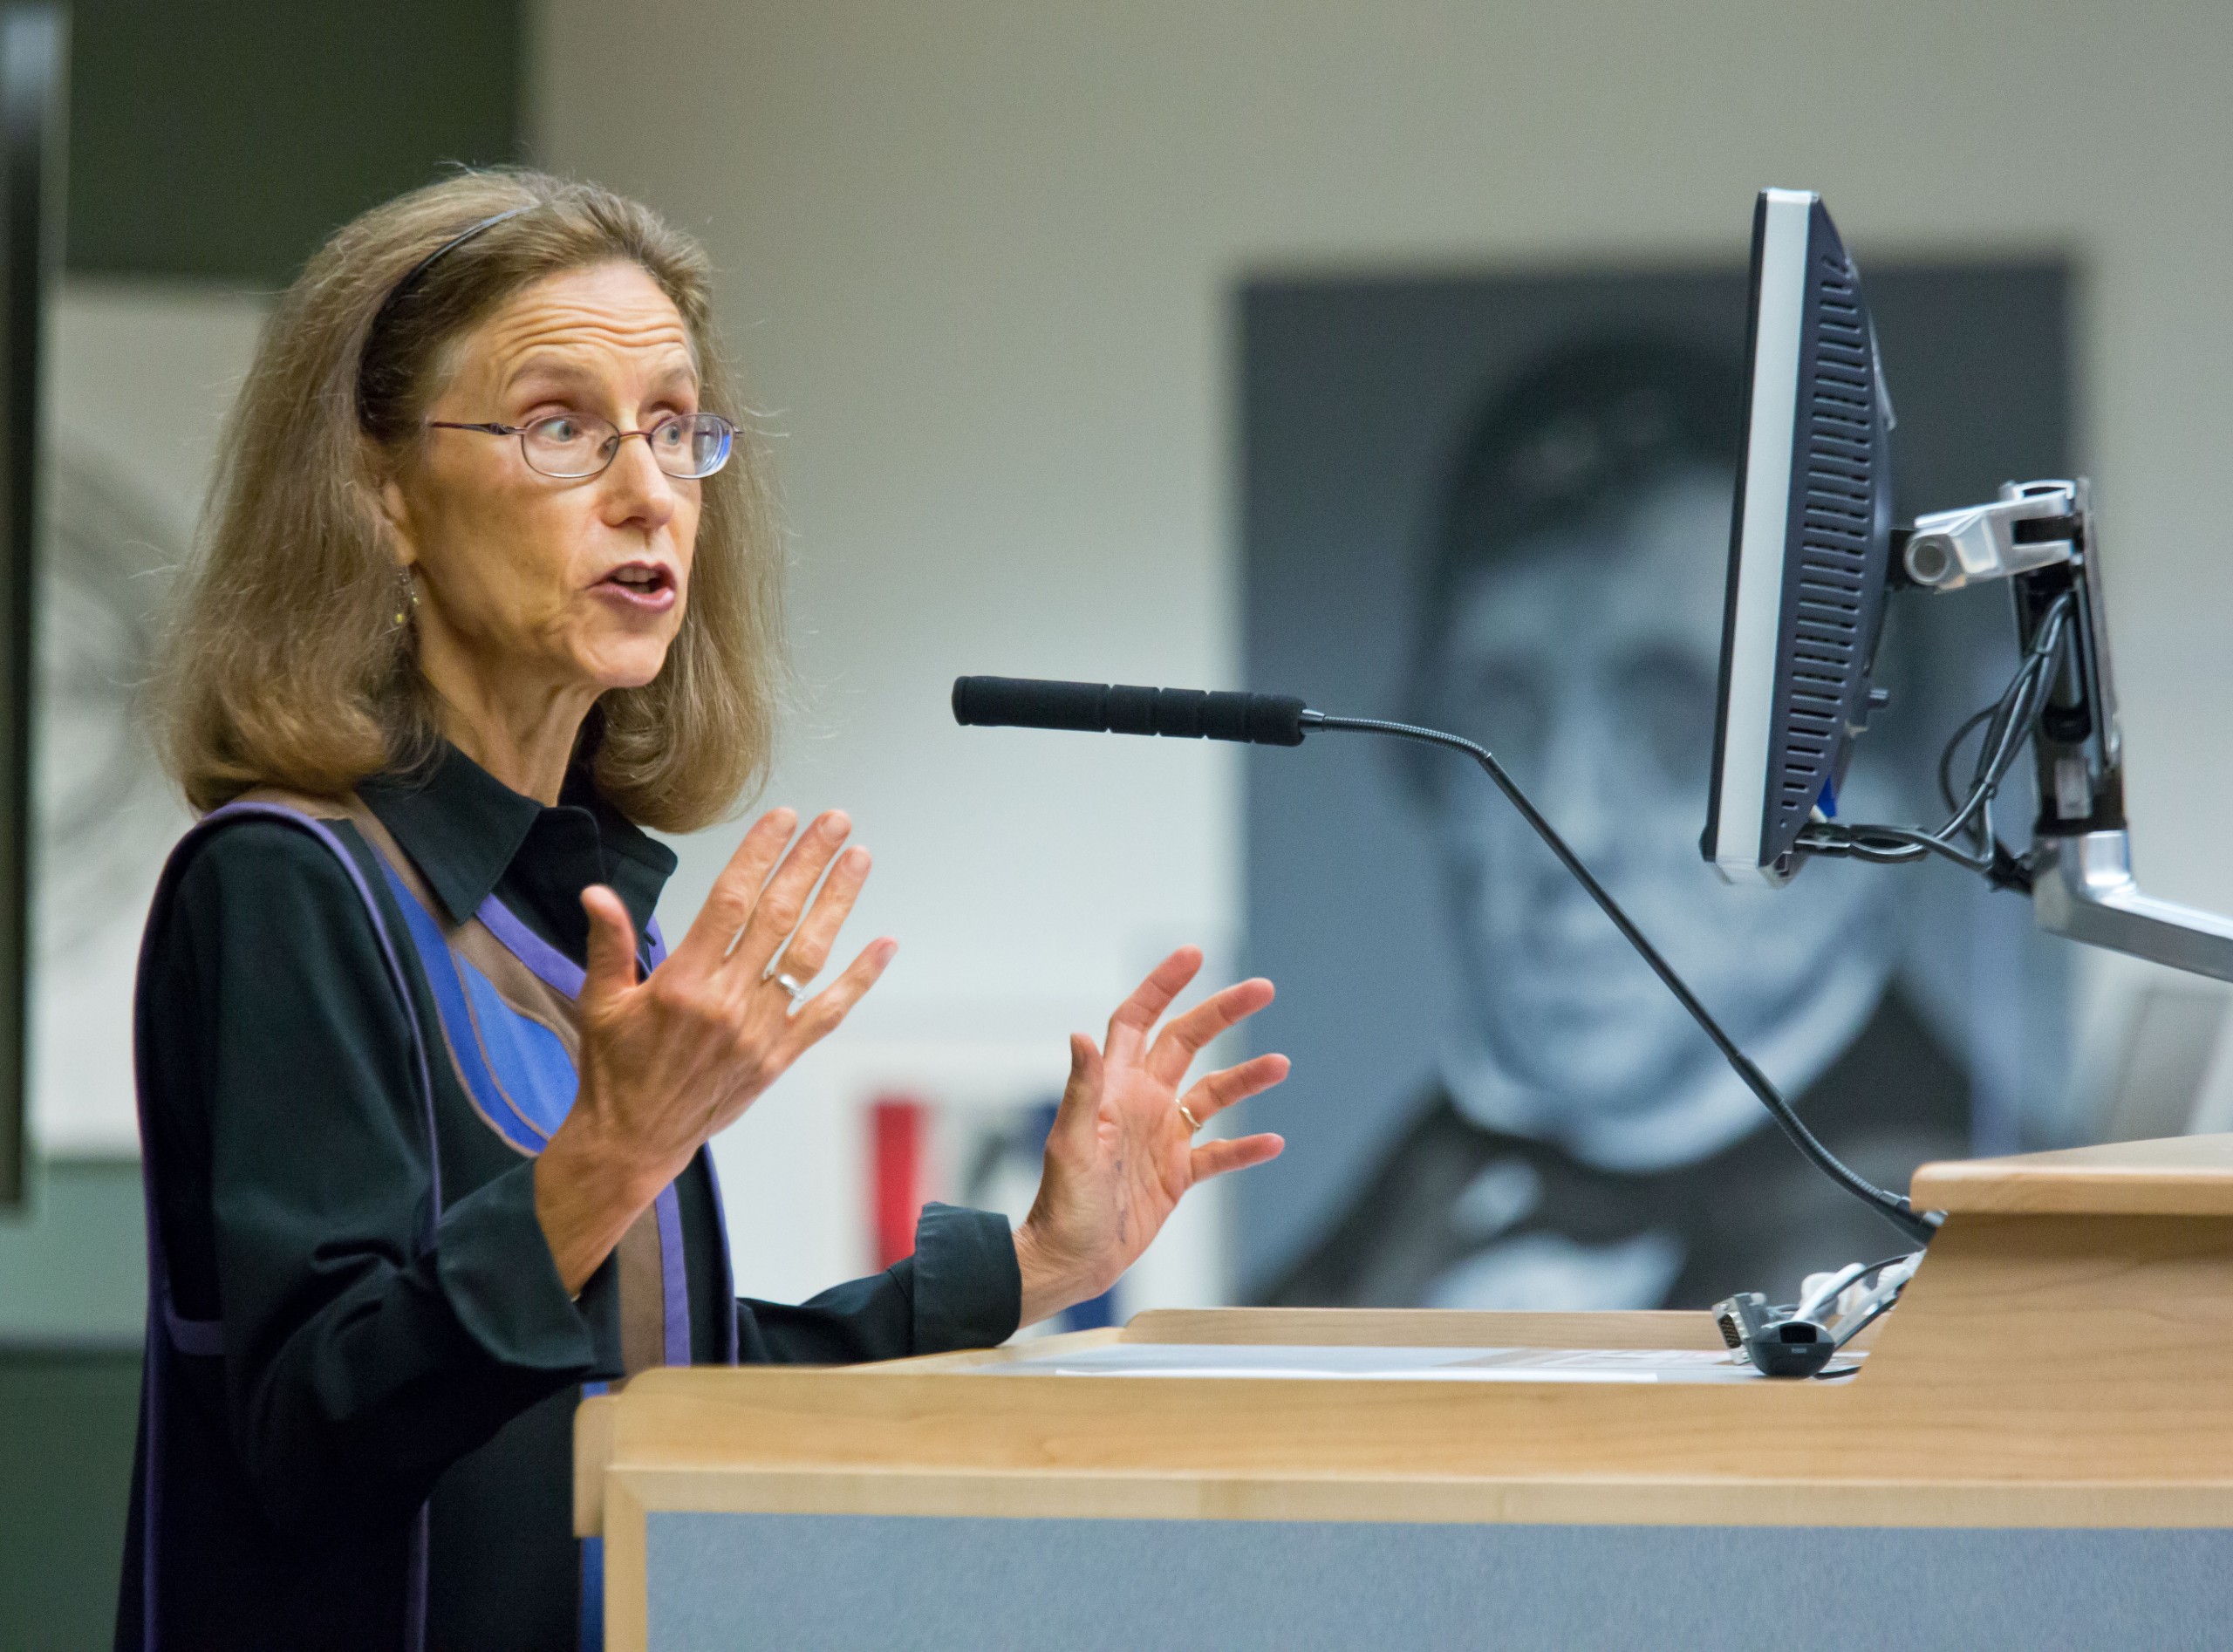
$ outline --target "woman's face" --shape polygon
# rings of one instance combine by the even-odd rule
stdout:
[[[1439,679],[1437,713],[1496,751],[1519,783],[1740,1040],[1756,1039],[1793,1008],[1837,953],[1881,946],[1869,922],[1868,886],[1840,865],[1815,865],[1789,891],[1728,888],[1702,860],[1697,845],[1708,791],[1731,485],[1727,470],[1701,468],[1650,488],[1588,525],[1541,536],[1460,589]],[[1714,1056],[1683,1011],[1513,811],[1478,775],[1454,768],[1438,778],[1437,831],[1474,1027],[1509,1070],[1581,1109],[1612,1114],[1647,1106],[1690,1065]],[[1865,816],[1898,806],[1857,775],[1853,800]]]
[[[484,693],[592,700],[604,690],[646,685],[659,672],[686,610],[701,485],[660,472],[645,440],[623,440],[610,466],[598,476],[562,481],[529,468],[517,437],[431,428],[382,495],[417,594],[420,666],[447,695],[473,682]],[[428,420],[522,426],[562,413],[596,415],[623,431],[643,431],[666,415],[698,412],[698,383],[685,324],[672,303],[647,274],[632,263],[611,263],[549,276],[524,289],[453,346],[447,379],[427,412]]]

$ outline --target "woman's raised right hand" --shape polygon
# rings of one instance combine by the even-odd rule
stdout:
[[[871,942],[826,989],[795,1003],[774,974],[803,984],[819,973],[869,872],[870,857],[858,847],[839,854],[851,827],[841,811],[822,814],[792,843],[796,814],[782,808],[761,817],[741,841],[690,930],[656,971],[638,980],[635,932],[617,894],[599,885],[583,893],[591,928],[579,1007],[581,1038],[577,1100],[536,1167],[536,1214],[568,1291],[577,1294],[640,1212],[680,1172],[703,1142],[734,1121],[801,1054],[834,1029],[884,970],[898,947],[889,937]]]

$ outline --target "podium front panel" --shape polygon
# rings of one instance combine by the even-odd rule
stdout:
[[[1544,1652],[1629,1646],[1747,1652],[1822,1638],[1851,1644],[2021,1652],[2052,1648],[2201,1648],[2225,1643],[2224,1579],[2233,1574],[2233,1532],[1571,1526],[657,1512],[646,1523],[651,1652],[1120,1652],[1199,1648],[1237,1652],[1351,1652],[1362,1648]]]

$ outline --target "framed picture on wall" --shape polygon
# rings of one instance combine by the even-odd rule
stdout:
[[[2067,948],[2032,934],[2028,906],[1951,870],[1821,864],[1786,891],[1731,889],[1700,857],[1743,389],[1744,272],[1629,269],[1447,276],[1257,279],[1239,296],[1247,683],[1328,709],[1447,727],[1486,744],[1834,1149],[1874,1181],[1901,1187],[1917,1162],[2052,1139],[2066,1120]],[[1447,753],[1331,741],[1309,760],[1252,751],[1246,791],[1248,965],[1281,986],[1258,1036],[1296,1063],[1277,1109],[1289,1151],[1241,1187],[1244,1291],[1272,1303],[1561,1309],[1703,1306],[1736,1289],[1789,1294],[1803,1273],[1898,1250],[1898,1236],[1803,1162],[1676,1002],[1479,774]],[[2002,480],[2068,474],[2071,270],[2044,261],[1866,266],[1900,427],[1896,483],[1902,515],[1991,496]],[[2004,593],[1895,606],[1878,679],[1893,691],[1847,780],[1851,806],[1868,819],[1930,815],[1940,747],[2013,666]]]

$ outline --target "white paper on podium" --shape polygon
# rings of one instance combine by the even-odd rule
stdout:
[[[980,1369],[994,1374],[1136,1376],[1650,1383],[1743,1382],[1766,1380],[1749,1364],[1733,1363],[1727,1351],[1686,1349],[1607,1349],[1119,1343],[1082,1350],[1020,1359]]]

